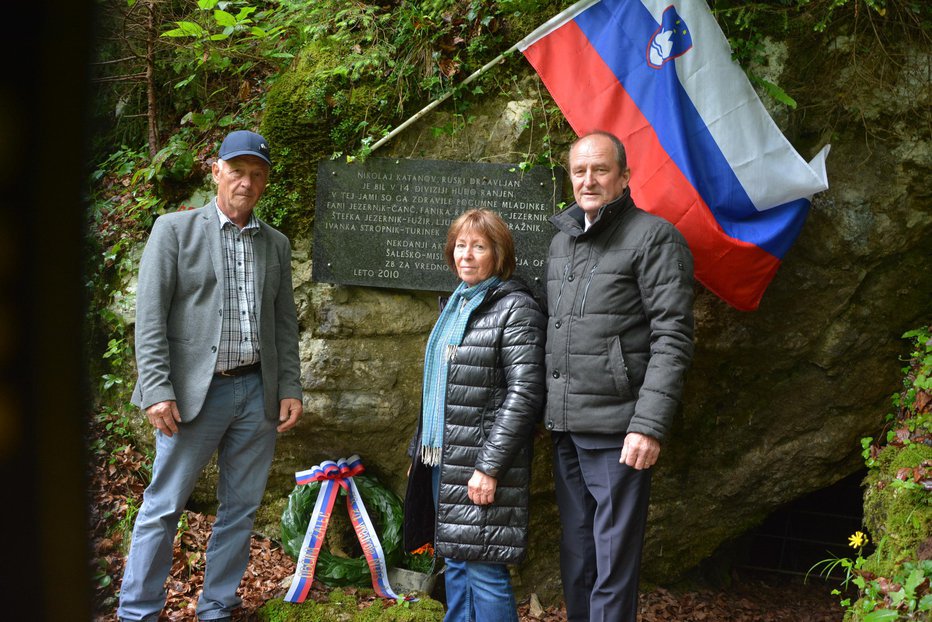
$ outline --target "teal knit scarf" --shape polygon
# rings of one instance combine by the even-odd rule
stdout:
[[[500,282],[499,277],[491,277],[469,288],[462,282],[453,293],[440,315],[430,335],[425,352],[422,407],[421,460],[427,466],[437,466],[440,462],[443,433],[448,364],[454,358],[456,351],[462,340],[471,313],[480,305],[488,291]]]

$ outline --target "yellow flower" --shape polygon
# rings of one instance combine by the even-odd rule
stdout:
[[[867,543],[868,540],[867,535],[860,531],[857,531],[849,537],[849,546],[856,549],[860,548]]]

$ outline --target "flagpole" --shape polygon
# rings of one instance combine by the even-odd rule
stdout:
[[[473,73],[460,83],[456,85],[448,92],[438,99],[433,101],[411,117],[373,144],[370,151],[374,151],[415,122],[452,96],[459,88],[468,84],[496,65],[502,63],[508,55],[518,49],[518,43],[487,63]]]

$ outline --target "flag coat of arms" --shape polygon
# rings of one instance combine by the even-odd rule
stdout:
[[[729,45],[705,2],[698,0],[582,0],[541,26],[516,46],[534,67],[573,129],[580,135],[597,129],[612,132],[624,142],[632,175],[630,185],[635,204],[672,222],[684,234],[695,257],[696,278],[725,301],[741,310],[756,310],[765,290],[805,222],[812,195],[828,188],[825,166],[828,144],[808,164],[785,138],[764,107],[743,71],[732,59]]]

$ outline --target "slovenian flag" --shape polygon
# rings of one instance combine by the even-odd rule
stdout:
[[[784,137],[763,106],[743,71],[731,58],[730,47],[705,2],[698,0],[583,0],[544,24],[516,45],[534,67],[573,128],[580,135],[597,129],[612,132],[624,142],[632,175],[630,185],[635,204],[672,222],[684,234],[694,255],[696,278],[730,305],[742,310],[756,310],[765,290],[806,220],[812,195],[828,188],[825,166],[828,144],[808,164]]]

